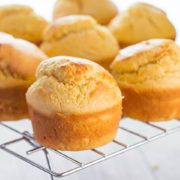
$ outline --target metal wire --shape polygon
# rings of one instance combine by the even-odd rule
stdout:
[[[4,143],[0,144],[0,149],[7,152],[8,153],[41,170],[49,174],[51,179],[52,180],[54,180],[54,177],[63,177],[71,174],[81,170],[108,159],[126,152],[130,150],[138,147],[147,143],[155,140],[177,131],[180,131],[180,122],[179,120],[176,127],[170,129],[166,129],[158,125],[150,123],[141,122],[144,126],[148,126],[153,129],[158,131],[154,136],[148,137],[145,135],[125,127],[121,127],[119,128],[120,132],[122,130],[126,132],[127,134],[131,135],[136,136],[141,139],[141,140],[137,142],[130,145],[127,143],[122,142],[116,139],[111,142],[115,144],[120,148],[114,152],[110,153],[106,153],[98,149],[92,149],[91,151],[96,154],[97,154],[97,158],[95,160],[88,162],[84,162],[84,163],[68,155],[64,152],[59,151],[51,149],[48,149],[42,146],[37,143],[29,132],[25,131],[26,132],[21,132],[18,130],[4,123],[0,122],[0,126],[1,126],[20,135],[20,137],[16,139],[13,139]],[[9,146],[10,145],[21,142],[21,141],[25,141],[29,143],[30,144],[32,148],[24,153],[28,155],[34,154],[38,152],[43,152],[46,160],[47,166],[42,165],[35,162],[24,156],[18,152],[13,151]],[[49,157],[49,153],[50,151],[54,153],[57,157],[56,156],[57,159],[61,157],[69,161],[75,165],[75,169],[74,167],[69,169],[65,171],[60,172],[54,171],[52,167],[51,166],[51,158]]]

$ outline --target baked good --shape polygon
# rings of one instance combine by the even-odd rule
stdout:
[[[116,79],[124,97],[123,104],[123,112],[125,116],[126,116],[144,121],[160,121],[167,120],[175,118],[180,118],[180,54],[180,50],[179,46],[175,44],[175,42],[171,40],[159,39],[155,39],[147,41],[134,45],[130,46],[122,50],[121,52],[114,62],[111,64],[112,73],[115,78]]]
[[[117,39],[121,47],[125,47],[142,41],[147,40],[154,38],[160,38],[175,39],[176,35],[176,31],[174,27],[164,12],[160,9],[149,4],[143,3],[138,3],[133,5],[128,9],[117,16],[112,20],[109,26],[109,28]]]
[[[95,20],[89,16],[82,16],[76,15],[78,16],[69,16],[61,18],[55,21],[48,26],[44,33],[43,42],[41,45],[41,49],[50,57],[61,55],[67,56],[71,56],[89,59],[104,66],[104,67],[108,67],[109,65],[118,53],[119,49],[118,44],[116,40],[108,29],[97,24]]]
[[[5,32],[11,34],[15,37],[24,39],[39,45],[42,40],[42,34],[44,30],[47,25],[47,21],[43,18],[38,15],[36,15],[32,8],[24,5],[9,5],[5,6],[0,6],[0,31]]]
[[[27,107],[25,99],[25,93],[28,87],[35,79],[34,74],[35,74],[35,70],[40,61],[46,58],[46,55],[38,48],[34,45],[24,40],[16,39],[9,35],[4,33],[0,33],[0,120],[15,120],[27,117]]]
[[[109,0],[57,0],[55,4],[53,14],[53,18],[54,20],[64,16],[81,14],[82,15],[89,15],[96,19],[98,23],[105,25],[107,25],[113,17],[115,17],[118,12],[118,10],[113,1]]]
[[[87,60],[78,58],[59,56],[42,62],[39,66],[36,73],[37,81],[31,85],[27,92],[26,97],[32,122],[34,134],[37,141],[44,146],[50,148],[62,150],[82,150],[94,148],[102,145],[112,140],[116,133],[121,115],[121,101],[122,99],[120,91],[115,81],[108,71],[97,64]]]

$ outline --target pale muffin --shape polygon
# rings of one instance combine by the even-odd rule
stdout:
[[[121,90],[123,95],[124,95],[123,108],[124,115],[133,118],[145,121],[154,121],[167,120],[175,118],[180,118],[180,48],[172,40],[158,39],[154,39],[137,44],[129,47],[122,50],[119,55],[116,59],[111,66],[113,76],[115,77]]]
[[[139,42],[153,38],[162,38],[175,39],[176,35],[176,31],[174,27],[166,15],[162,10],[155,7],[151,5],[143,3],[137,3],[125,11],[123,12],[113,19],[109,26],[109,28],[117,39],[122,48],[123,47],[128,46]]]
[[[36,14],[35,13],[32,8],[24,5],[9,5],[5,6],[0,6],[0,31],[5,32],[11,34],[15,37],[20,38],[27,40],[36,44],[40,44],[42,40],[42,34],[44,30],[47,25],[47,21],[43,18]]]
[[[47,55],[51,57],[59,55],[71,56],[90,59],[91,60],[104,66],[104,67],[108,67],[109,65],[118,53],[119,49],[118,44],[116,40],[108,29],[102,26],[98,25],[94,19],[89,16],[69,16],[67,17],[61,18],[54,22],[50,24],[47,28],[44,33],[44,40],[42,44],[41,43],[41,48]]]
[[[69,15],[78,15],[76,14],[83,15],[89,15],[96,19],[98,23],[105,25],[107,25],[113,17],[115,17],[118,12],[118,10],[113,1],[109,0],[57,0],[54,8],[53,15],[53,19],[57,19],[60,17],[66,16]]]
[[[34,45],[24,40],[16,39],[9,35],[4,33],[0,33],[0,120],[15,120],[23,118],[28,117],[27,107],[25,99],[25,93],[30,84],[35,80],[35,71],[38,64],[43,60],[47,58],[45,54],[38,48]]]
[[[56,57],[42,62],[39,66],[36,73],[37,81],[31,85],[27,92],[26,97],[33,126],[34,134],[38,142],[46,147],[63,150],[81,150],[94,148],[107,143],[113,139],[116,133],[121,115],[121,104],[122,98],[121,93],[113,77],[103,68],[97,64],[85,59],[66,57],[60,56],[62,57]]]

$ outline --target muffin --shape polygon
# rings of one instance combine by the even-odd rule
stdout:
[[[54,9],[53,14],[53,18],[54,20],[64,16],[81,14],[82,15],[89,15],[96,19],[98,23],[103,25],[107,25],[113,17],[115,17],[118,12],[118,10],[114,3],[110,0],[57,0]]]
[[[120,54],[112,64],[111,67],[113,75],[117,81],[120,88],[124,97],[123,104],[123,112],[125,116],[126,116],[144,121],[162,121],[171,119],[176,118],[180,118],[180,48],[172,40],[158,39],[152,39],[154,40],[145,41],[141,43],[134,45],[128,47],[122,50]]]
[[[118,44],[116,40],[108,29],[97,24],[95,20],[89,16],[68,16],[59,19],[48,26],[44,33],[43,39],[43,43],[41,44],[41,48],[47,55],[51,57],[61,55],[67,56],[71,56],[90,59],[95,62],[100,64],[105,67],[108,67],[109,65],[118,53],[119,49]]]
[[[121,93],[113,77],[103,68],[97,64],[87,60],[78,58],[59,56],[42,62],[39,66],[36,73],[37,78],[36,82],[31,85],[26,94],[26,98],[33,127],[34,135],[37,141],[44,146],[50,148],[62,150],[82,150],[94,148],[105,144],[111,141],[114,137],[116,133],[121,115],[121,104],[122,98]]]
[[[5,32],[11,34],[15,37],[24,39],[36,44],[40,44],[40,43],[42,40],[42,34],[44,30],[47,25],[47,21],[43,18],[35,14],[35,13],[32,8],[22,5],[9,5],[5,6],[0,6],[0,31]]]
[[[17,120],[28,116],[27,107],[25,99],[25,93],[30,84],[35,80],[35,70],[40,61],[46,58],[45,54],[38,48],[34,45],[24,40],[16,39],[9,35],[4,33],[0,33],[0,120]]]
[[[175,39],[176,35],[176,31],[174,27],[171,23],[166,15],[162,10],[155,7],[151,5],[143,3],[137,3],[128,9],[117,16],[113,19],[109,26],[109,28],[117,39],[122,48],[142,41],[147,40],[154,38],[160,38]]]

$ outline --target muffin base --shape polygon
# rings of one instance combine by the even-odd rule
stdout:
[[[137,89],[126,87],[127,88],[121,87],[121,90],[124,97],[123,104],[123,112],[125,116],[139,120],[147,122],[150,121],[164,121],[173,119],[178,118],[180,118],[180,88],[174,89],[163,89],[165,90],[159,89],[149,89],[144,90],[140,89]]]
[[[29,111],[32,121],[35,139],[41,144],[46,147],[54,149],[63,150],[69,150],[74,151],[91,149],[96,147],[101,146],[113,140],[116,134],[119,125],[119,121],[122,113],[121,110],[121,103],[111,108],[100,112],[78,115],[66,115],[58,114],[51,116],[44,115],[36,110],[31,106],[29,106]]]
[[[27,90],[28,86],[26,85],[22,85],[20,86],[11,87],[5,88],[0,88],[0,121],[13,121],[25,118],[29,117],[28,116],[28,112],[25,98],[25,94]]]

